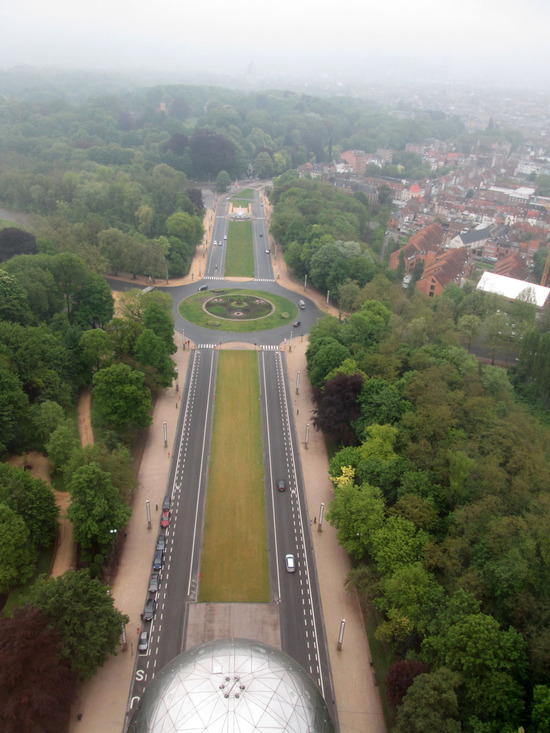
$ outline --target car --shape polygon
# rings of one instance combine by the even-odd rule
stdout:
[[[198,288],[198,292],[203,291],[209,290],[208,289],[208,285],[203,285]]]
[[[152,593],[156,593],[159,587],[160,577],[158,572],[152,572],[150,576],[148,588],[148,592]]]
[[[147,622],[152,621],[154,614],[156,606],[156,601],[152,597],[147,599],[144,609],[143,613],[141,615],[141,619]]]
[[[295,559],[293,554],[286,554],[285,557],[285,564],[287,572],[292,573],[294,573],[296,568]]]
[[[270,254],[270,249],[265,249],[265,251],[264,249],[265,253]]]
[[[215,239],[213,245],[216,246],[218,245],[218,243]]]
[[[166,496],[163,501],[162,510],[169,510],[171,506],[171,498],[170,496]]]
[[[263,237],[263,233],[261,231],[259,234],[259,237]]]
[[[171,517],[171,511],[169,510],[163,510],[161,518],[160,526],[163,528],[167,528],[169,526]]]
[[[157,540],[156,549],[156,550],[160,550],[164,551],[166,546],[166,536],[163,532],[159,533]]]
[[[154,555],[153,566],[153,570],[157,571],[162,569],[163,562],[163,558],[164,552],[161,550],[156,550]]]
[[[227,240],[227,235],[224,235],[224,240]]]
[[[285,480],[281,479],[278,479],[277,482],[277,490],[281,492],[284,492],[286,489],[286,484]]]
[[[293,323],[293,327],[296,328],[297,328],[301,325],[301,321],[298,320]]]
[[[143,631],[140,635],[138,645],[138,652],[142,654],[146,654],[148,649],[149,637],[149,631]]]

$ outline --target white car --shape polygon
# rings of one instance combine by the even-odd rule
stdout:
[[[216,246],[217,246],[218,243],[215,239],[213,245]]]
[[[224,240],[227,240],[227,235],[224,235]]]
[[[285,557],[285,563],[287,572],[292,573],[294,573],[296,569],[296,565],[294,555],[288,553]]]

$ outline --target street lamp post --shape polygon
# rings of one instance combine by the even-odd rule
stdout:
[[[114,555],[117,565],[118,565],[117,544],[117,534],[118,530],[116,529],[110,529],[110,534],[113,535],[113,543]]]
[[[175,369],[176,377],[176,393],[180,392],[179,391],[179,378],[178,369],[176,365]]]
[[[185,349],[185,338],[184,329],[182,329],[182,348]]]

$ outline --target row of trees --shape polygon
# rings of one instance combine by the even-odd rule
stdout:
[[[549,726],[550,678],[547,613],[550,558],[545,548],[549,516],[547,430],[518,403],[505,370],[479,364],[459,343],[468,339],[458,322],[495,304],[483,295],[451,292],[431,301],[420,294],[407,295],[400,286],[378,276],[363,289],[364,305],[344,323],[326,316],[312,329],[307,356],[309,373],[316,390],[316,423],[342,448],[334,454],[329,467],[335,491],[327,519],[337,527],[339,540],[355,562],[348,580],[381,613],[377,636],[389,644],[398,662],[389,670],[388,696],[397,709],[396,731],[446,730],[451,731],[516,731],[519,725],[533,725],[533,731]]]

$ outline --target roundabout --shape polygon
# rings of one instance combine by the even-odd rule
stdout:
[[[182,299],[177,308],[178,314],[189,324],[204,328],[232,333],[251,333],[272,330],[287,326],[296,320],[298,313],[297,305],[282,295],[257,290],[224,288],[206,292],[197,292]]]

